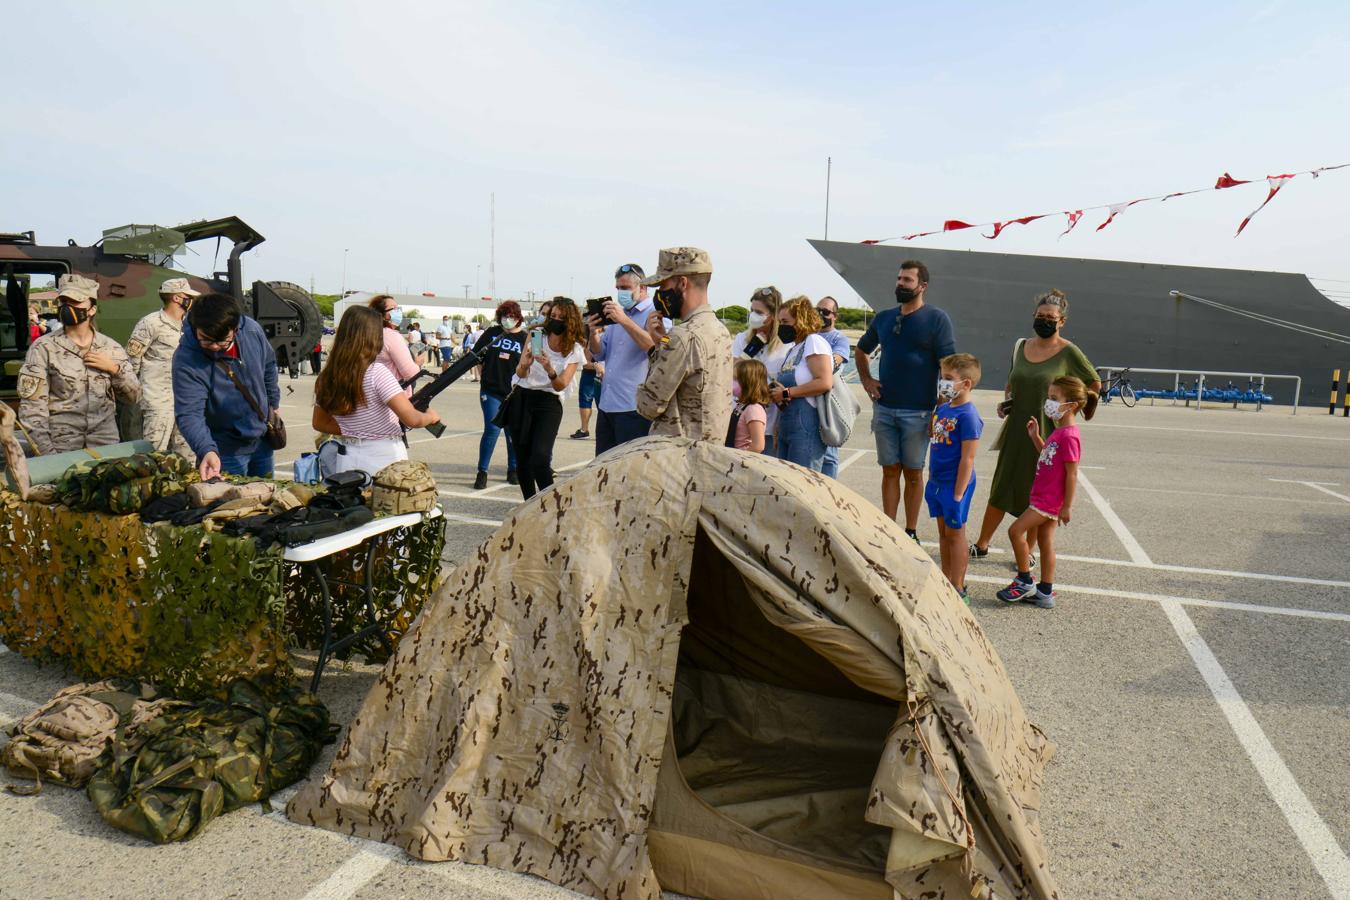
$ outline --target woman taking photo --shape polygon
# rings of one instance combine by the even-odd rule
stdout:
[[[818,398],[829,391],[833,384],[833,354],[830,345],[820,334],[823,324],[809,297],[798,296],[789,301],[780,312],[781,338],[790,343],[782,366],[771,388],[771,400],[782,407],[778,420],[777,457],[821,472],[827,448],[820,436],[817,408]]]
[[[565,394],[577,370],[584,361],[583,344],[586,336],[580,313],[575,303],[569,298],[557,297],[551,302],[547,317],[539,329],[542,333],[540,352],[536,357],[532,347],[533,340],[524,341],[513,382],[519,395],[511,401],[520,404],[520,411],[511,416],[514,442],[519,462],[518,476],[522,493],[526,500],[554,483],[551,463],[553,446],[563,417],[561,397]]]
[[[1013,349],[1012,368],[1004,391],[1005,402],[998,407],[998,415],[1005,421],[993,447],[999,453],[979,537],[969,550],[973,559],[988,555],[990,541],[1005,515],[1020,516],[1027,508],[1039,454],[1026,428],[1028,418],[1036,418],[1042,435],[1054,428],[1045,415],[1044,406],[1051,384],[1057,377],[1072,376],[1081,380],[1094,396],[1102,387],[1097,372],[1083,352],[1075,345],[1062,337],[1061,332],[1067,320],[1068,302],[1065,294],[1058,289],[1036,296],[1033,323],[1034,337],[1018,339]],[[1093,403],[1084,410],[1084,419],[1092,418]]]
[[[380,313],[371,308],[353,307],[346,311],[337,329],[328,364],[320,372],[316,384],[312,426],[316,431],[337,436],[343,447],[334,460],[330,473],[359,469],[374,474],[392,462],[407,459],[407,450],[402,439],[402,426],[417,428],[440,422],[435,411],[421,412],[415,409],[389,369],[377,361],[385,345],[384,328]]]
[[[481,490],[487,487],[488,471],[498,438],[502,431],[493,421],[511,390],[512,378],[524,347],[525,333],[522,327],[521,312],[518,302],[507,300],[498,305],[495,312],[495,323],[485,331],[472,350],[477,353],[486,348],[490,348],[481,365],[480,405],[483,417],[483,433],[480,439],[479,454],[474,489]],[[507,482],[518,485],[517,459],[513,440],[508,430],[506,437],[508,463]]]
[[[771,378],[776,375],[781,367],[791,341],[784,342],[780,336],[780,312],[783,302],[781,293],[773,286],[758,288],[751,296],[746,330],[735,336],[732,349],[733,364],[740,359],[756,359],[764,365]],[[777,406],[770,404],[767,410],[765,453],[775,455],[775,436],[779,410]]]

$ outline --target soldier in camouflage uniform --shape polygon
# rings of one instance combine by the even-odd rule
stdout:
[[[39,454],[48,454],[117,443],[116,399],[132,404],[140,397],[140,385],[125,351],[116,341],[95,331],[92,320],[97,314],[98,283],[79,274],[62,275],[58,290],[59,315],[64,329],[58,334],[42,335],[28,350],[18,378],[19,416]]]
[[[164,281],[159,292],[163,310],[144,316],[131,332],[127,347],[133,370],[143,386],[140,403],[143,419],[143,437],[158,450],[174,452],[190,460],[194,458],[190,447],[176,427],[172,383],[172,358],[181,338],[184,318],[193,300],[200,293],[190,288],[186,278],[175,278]]]
[[[643,281],[643,285],[658,285],[656,307],[647,321],[647,330],[657,345],[649,353],[651,362],[646,379],[637,391],[637,412],[652,421],[651,434],[725,442],[732,406],[732,359],[730,335],[708,303],[707,288],[712,270],[709,254],[699,248],[679,247],[661,250],[657,272]],[[662,320],[663,316],[682,319],[667,336]]]

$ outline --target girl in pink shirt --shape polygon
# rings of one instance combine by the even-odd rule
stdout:
[[[736,449],[760,453],[764,451],[766,439],[767,412],[766,407],[771,403],[766,368],[758,359],[739,359],[734,365],[733,395],[737,401],[733,411],[732,426],[728,444]]]
[[[1032,602],[1040,608],[1053,608],[1056,597],[1053,588],[1055,568],[1054,534],[1058,524],[1068,525],[1076,489],[1078,465],[1081,455],[1080,433],[1074,422],[1076,412],[1084,411],[1089,418],[1094,411],[1098,400],[1096,393],[1089,392],[1081,380],[1071,375],[1052,380],[1045,405],[1045,414],[1056,426],[1049,436],[1042,439],[1036,417],[1028,419],[1027,429],[1033,443],[1040,453],[1028,507],[1009,528],[1009,535],[1016,558],[1018,574],[1013,583],[996,594],[1004,602]],[[1030,571],[1030,545],[1033,540],[1039,544],[1041,559],[1041,582],[1033,583]]]

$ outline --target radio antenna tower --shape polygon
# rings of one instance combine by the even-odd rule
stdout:
[[[495,303],[497,296],[495,281],[495,192],[490,194],[490,254],[489,277],[489,293]]]

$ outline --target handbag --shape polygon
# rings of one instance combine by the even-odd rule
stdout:
[[[861,407],[848,385],[841,379],[835,378],[829,391],[817,398],[817,409],[820,437],[827,447],[842,447],[850,436]]]
[[[513,385],[507,397],[502,401],[496,414],[492,420],[492,424],[499,429],[509,429],[515,415],[514,406],[522,401],[517,387]]]
[[[266,429],[265,437],[270,447],[275,450],[285,449],[287,441],[287,436],[285,424],[277,410],[271,410],[270,414],[265,414],[257,402],[227,362],[218,359],[218,363],[232,383],[243,396],[259,418],[264,422]]]

